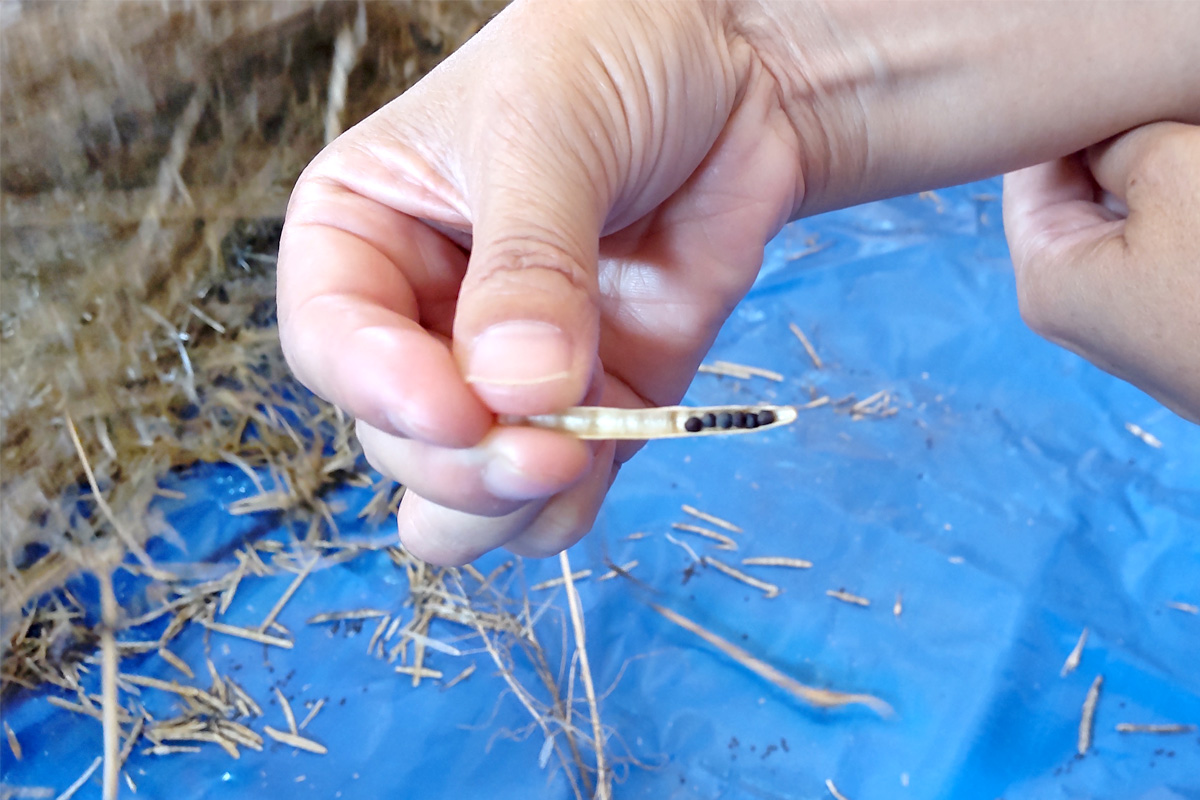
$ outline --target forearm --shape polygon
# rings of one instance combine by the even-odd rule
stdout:
[[[767,0],[731,5],[730,22],[752,54],[779,81],[781,104],[796,128],[806,158],[796,214],[808,214],[888,196],[985,177],[1073,152],[1140,124],[1161,119],[1200,122],[1200,73],[1194,59],[1200,51],[1200,3],[1186,2],[832,2],[817,4]]]

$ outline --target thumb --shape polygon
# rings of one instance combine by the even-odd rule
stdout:
[[[499,151],[487,155],[473,195],[473,248],[457,304],[454,327],[454,349],[467,381],[495,413],[529,414],[550,412],[581,402],[588,388],[597,359],[599,318],[597,278],[598,242],[608,206],[590,172],[575,153],[557,156],[536,135],[500,137]],[[540,144],[540,152],[530,145],[512,145],[515,140]]]

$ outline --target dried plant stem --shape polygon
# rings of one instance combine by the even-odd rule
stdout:
[[[789,324],[789,328],[800,342],[816,369],[822,369],[823,363],[810,341],[799,326],[793,322]]]
[[[826,779],[825,783],[828,790],[835,800],[849,800],[845,795],[841,793],[831,779]]]
[[[1191,724],[1153,724],[1119,723],[1115,726],[1116,731],[1123,733],[1173,734],[1183,734],[1192,732],[1196,730],[1196,726]]]
[[[838,589],[840,590],[826,590],[825,594],[828,596],[846,603],[866,607],[870,607],[870,601],[863,597]]]
[[[737,545],[733,539],[725,535],[706,528],[688,523],[676,523],[670,525],[673,529],[698,535],[713,541],[717,542],[717,549],[724,550],[737,550]]]
[[[327,748],[314,740],[290,732],[280,731],[269,726],[264,726],[264,732],[273,739],[283,744],[317,754],[323,755],[327,753]]]
[[[100,490],[94,473],[70,413],[64,413],[69,434],[96,502],[102,513],[112,526],[117,535],[143,566],[149,575],[160,580],[166,580],[173,576],[157,569],[143,547],[119,521]]]
[[[681,508],[683,512],[716,526],[734,533],[743,533],[742,528],[728,521],[705,512],[687,504],[683,504]]]
[[[741,665],[803,701],[818,707],[829,708],[852,704],[866,705],[881,716],[889,716],[892,712],[891,706],[884,701],[871,695],[846,693],[833,690],[820,689],[804,685],[772,666],[758,659],[739,647],[671,610],[655,604],[650,604],[651,608],[674,624],[703,639]]]
[[[559,559],[567,594],[577,653],[579,657],[580,671],[588,704],[593,730],[597,774],[596,779],[596,797],[602,800],[608,800],[611,796],[611,785],[605,759],[603,731],[598,709],[586,646],[585,626],[579,597],[575,587],[568,554],[565,550],[559,553]]]
[[[105,568],[96,572],[100,586],[101,614],[102,618],[101,635],[102,665],[102,719],[104,763],[103,776],[103,800],[117,800],[121,763],[120,756],[120,729],[118,719],[119,710],[116,679],[118,671],[117,652],[114,635],[117,623],[118,611],[110,573]]]
[[[341,114],[345,106],[349,76],[356,65],[361,50],[367,39],[366,18],[361,5],[355,26],[346,25],[335,40],[333,60],[327,95],[327,107],[324,123],[325,139],[326,143],[330,142],[340,134],[342,129]]]
[[[782,591],[779,586],[760,580],[714,558],[705,555],[701,563],[712,567],[732,578],[764,592],[764,596],[768,599],[776,598]]]
[[[743,564],[749,566],[764,566],[787,567],[797,569],[808,569],[812,567],[813,563],[805,559],[779,556],[763,556],[761,557],[749,557],[742,560]]]
[[[1094,723],[1094,717],[1103,681],[1103,675],[1097,675],[1090,687],[1085,699],[1082,710],[1078,733],[1077,752],[1081,755],[1085,755],[1091,745]]]
[[[69,800],[87,781],[103,761],[103,756],[98,756],[86,770],[81,774],[77,780],[56,798],[56,800]]]
[[[277,601],[258,628],[259,633],[265,633],[302,583],[319,560],[314,554],[306,563]]]
[[[1064,677],[1071,673],[1079,666],[1084,648],[1089,634],[1089,629],[1085,627],[1079,637],[1075,645],[1065,661],[1060,671],[1060,677]]]

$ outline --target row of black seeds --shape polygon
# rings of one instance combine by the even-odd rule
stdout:
[[[774,423],[776,419],[775,413],[770,410],[764,410],[756,413],[752,411],[723,412],[718,414],[708,413],[701,416],[690,417],[686,421],[684,426],[686,431],[694,433],[707,428],[728,429],[752,429]]]

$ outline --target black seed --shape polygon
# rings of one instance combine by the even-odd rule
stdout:
[[[701,419],[702,423],[705,428],[710,428],[715,427],[716,423],[716,416],[712,413],[706,413]]]
[[[748,429],[753,429],[757,427],[759,423],[758,417],[755,413],[751,412],[746,414],[745,424],[744,427]]]
[[[742,411],[733,412],[732,419],[733,427],[738,428],[744,428],[746,423],[746,414]]]
[[[686,431],[694,433],[700,431],[704,425],[699,417],[689,417],[686,421],[684,427]]]
[[[776,416],[774,412],[770,410],[765,410],[758,412],[757,417],[759,425],[770,425],[776,421]]]
[[[731,427],[732,423],[732,415],[727,412],[719,413],[716,418],[716,427],[723,429],[727,429]]]

